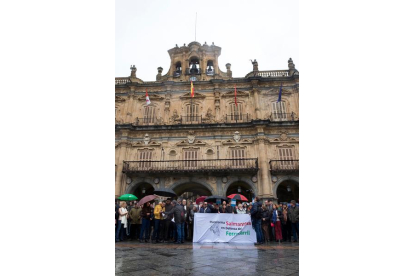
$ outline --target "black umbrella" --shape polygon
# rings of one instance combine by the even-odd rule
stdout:
[[[216,195],[211,196],[208,197],[203,201],[208,202],[216,202],[217,198],[218,199],[222,201],[224,201],[229,200],[225,197]]]
[[[153,193],[160,196],[169,197],[173,197],[177,196],[175,192],[170,188],[161,188],[154,190],[154,192]]]

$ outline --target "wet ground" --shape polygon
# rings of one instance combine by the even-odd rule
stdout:
[[[236,244],[220,243],[200,244],[188,242],[181,245],[169,244],[160,243],[162,244],[141,243],[134,241],[128,242],[120,242],[115,244],[115,273],[120,276],[133,275],[195,275],[199,276],[206,275],[228,275],[232,276],[247,275],[299,275],[299,243],[282,243],[280,244],[272,242],[263,245],[255,246],[251,244]]]

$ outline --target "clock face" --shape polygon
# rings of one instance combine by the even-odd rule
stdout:
[[[197,81],[197,78],[195,76],[191,76],[193,77],[190,77],[190,81]]]

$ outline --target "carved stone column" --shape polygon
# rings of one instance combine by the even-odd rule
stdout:
[[[265,136],[261,132],[261,136],[257,137],[259,150],[258,152],[259,174],[259,181],[258,186],[260,189],[259,193],[260,193],[262,197],[264,197],[268,198],[273,197],[271,193],[271,181],[267,154],[267,150],[265,144],[269,143],[268,142]]]
[[[115,193],[116,197],[122,195],[122,185],[123,175],[122,171],[123,167],[123,161],[125,160],[126,154],[126,150],[129,145],[129,142],[125,141],[121,141],[118,145],[119,148],[120,146],[117,162],[116,176],[115,187]]]
[[[259,102],[259,97],[257,88],[253,88],[254,102],[255,116],[256,118],[254,119],[260,119],[261,117],[260,107]]]

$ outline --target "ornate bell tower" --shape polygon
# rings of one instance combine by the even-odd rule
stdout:
[[[170,68],[165,76],[157,75],[157,81],[208,81],[212,79],[231,79],[231,75],[227,72],[223,72],[219,69],[218,62],[218,58],[221,53],[221,48],[214,45],[214,41],[211,46],[206,43],[202,45],[198,42],[191,42],[188,46],[184,45],[180,47],[176,46],[168,51],[171,61]]]

